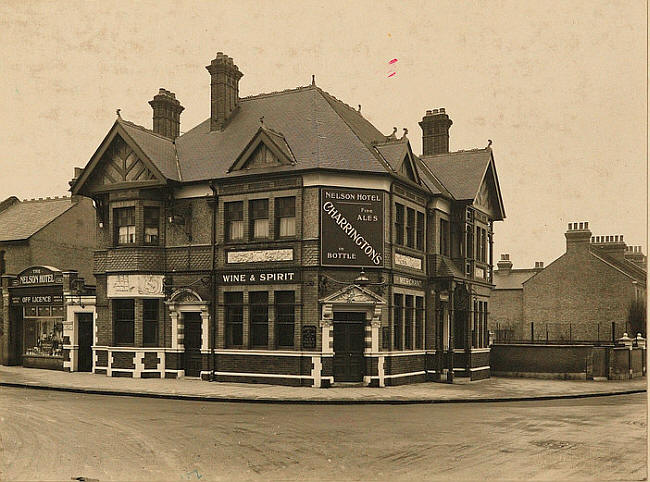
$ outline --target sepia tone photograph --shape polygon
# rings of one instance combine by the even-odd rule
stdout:
[[[0,481],[257,480],[359,481],[425,480],[648,480],[647,326],[648,174],[648,2],[603,0],[362,1],[155,1],[7,0],[0,3],[0,140]]]

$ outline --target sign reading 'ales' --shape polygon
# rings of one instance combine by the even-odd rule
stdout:
[[[384,267],[384,196],[383,191],[359,189],[349,189],[321,188],[321,264],[331,266],[376,267]]]

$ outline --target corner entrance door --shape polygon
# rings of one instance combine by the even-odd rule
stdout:
[[[186,312],[182,314],[184,330],[184,362],[185,376],[194,377],[199,377],[202,366],[201,348],[202,324],[201,314],[194,312]]]
[[[364,350],[364,328],[365,312],[339,312],[335,311],[333,316],[334,338],[333,345],[334,351],[333,368],[335,381],[344,382],[358,382],[363,380],[364,362],[363,352]]]
[[[78,362],[77,371],[84,372],[88,372],[92,371],[92,355],[93,333],[93,313],[77,313],[78,329],[78,343],[79,347],[78,356]]]

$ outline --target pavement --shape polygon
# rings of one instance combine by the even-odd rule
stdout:
[[[323,389],[304,387],[289,387],[273,385],[214,382],[202,381],[198,379],[148,379],[116,378],[83,372],[72,373],[15,366],[0,366],[0,386],[46,389],[81,393],[209,401],[287,403],[342,404],[375,404],[379,403],[392,404],[513,401],[595,397],[647,392],[647,377],[642,377],[629,380],[588,381],[493,377],[489,379],[471,382],[458,378],[451,384],[430,382],[380,388],[360,387],[334,387]]]

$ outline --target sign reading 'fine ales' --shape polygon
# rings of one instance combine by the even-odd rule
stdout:
[[[321,264],[331,266],[372,267],[384,267],[384,195],[382,191],[375,190],[322,188],[320,208],[321,218]]]

